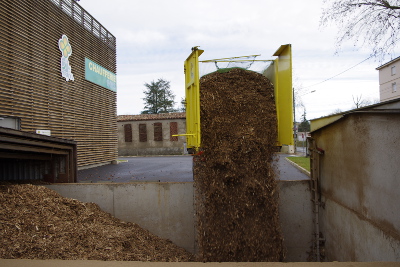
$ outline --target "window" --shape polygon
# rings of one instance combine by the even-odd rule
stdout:
[[[392,93],[396,92],[397,90],[397,86],[395,81],[393,84],[392,82]]]
[[[147,129],[146,124],[139,124],[139,142],[147,142]]]
[[[132,128],[131,124],[125,124],[124,126],[124,130],[125,142],[132,142]]]
[[[163,141],[162,127],[162,123],[154,123],[154,141]]]
[[[170,141],[178,141],[178,137],[177,136],[173,136],[173,135],[177,135],[178,133],[178,127],[177,122],[171,122],[170,125]]]
[[[391,69],[391,74],[392,76],[396,74],[396,66],[392,66]]]

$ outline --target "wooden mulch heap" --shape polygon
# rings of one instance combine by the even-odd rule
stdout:
[[[202,77],[200,81],[201,107],[201,129],[202,137],[201,152],[195,157],[194,176],[196,191],[197,235],[199,250],[199,261],[282,261],[284,256],[283,240],[280,228],[278,212],[278,194],[274,171],[274,156],[277,137],[277,121],[273,85],[267,78],[260,74],[242,69],[233,69],[224,73],[217,72]]]
[[[62,197],[56,192],[45,187],[28,184],[14,185],[4,185],[0,186],[0,258],[9,259],[54,259],[73,260],[78,259],[101,260],[134,261],[193,261],[193,255],[169,241],[158,237],[143,229],[134,223],[124,222],[115,218],[103,211],[94,203],[85,203],[72,199]]]

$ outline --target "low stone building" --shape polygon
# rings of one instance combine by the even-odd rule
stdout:
[[[122,115],[117,117],[118,137],[118,156],[135,156],[158,155],[181,155],[186,153],[186,139],[183,135],[178,137],[173,135],[186,133],[186,113],[163,113],[161,114]]]

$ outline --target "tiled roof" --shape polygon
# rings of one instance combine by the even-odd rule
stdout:
[[[150,114],[130,115],[118,115],[117,117],[117,121],[135,121],[154,120],[158,120],[177,119],[185,119],[186,117],[186,113],[184,112],[180,112],[178,113],[170,113]]]

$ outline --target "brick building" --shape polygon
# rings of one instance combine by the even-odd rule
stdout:
[[[176,134],[185,134],[186,130],[186,120],[185,113],[164,113],[160,114],[123,115],[117,116],[118,138],[118,156],[159,155],[180,155],[185,153],[185,137],[181,136],[178,137],[172,136]]]

